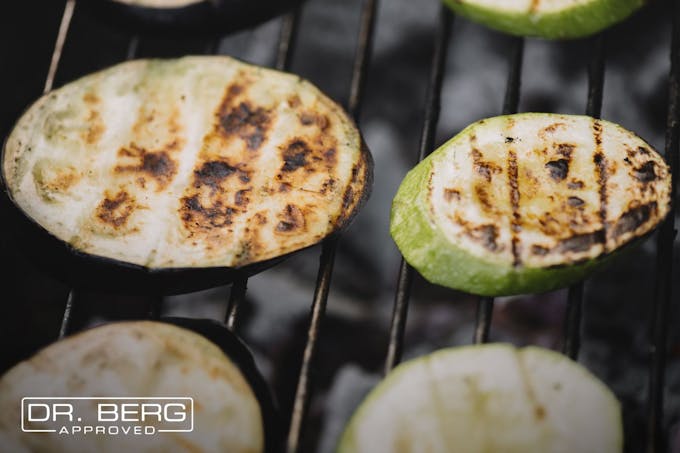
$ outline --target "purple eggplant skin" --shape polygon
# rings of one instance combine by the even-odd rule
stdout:
[[[218,346],[225,354],[239,369],[250,386],[259,403],[262,416],[263,428],[265,439],[265,453],[278,453],[283,451],[283,441],[280,416],[270,388],[258,369],[251,353],[246,345],[233,333],[222,324],[212,319],[198,319],[175,317],[162,317],[160,321],[190,330],[203,336]]]
[[[105,257],[84,253],[74,248],[68,243],[57,238],[28,216],[13,202],[3,183],[0,192],[0,217],[3,221],[3,226],[12,239],[9,243],[17,254],[25,255],[40,270],[77,289],[99,291],[116,294],[145,295],[168,295],[183,294],[228,284],[242,278],[246,278],[275,265],[290,255],[285,255],[239,268],[227,267],[186,267],[153,269]]]
[[[182,7],[160,8],[127,4],[116,0],[82,0],[79,5],[101,20],[136,33],[158,35],[182,33],[182,34],[201,35],[226,34],[250,28],[288,11],[305,0],[202,0]]]

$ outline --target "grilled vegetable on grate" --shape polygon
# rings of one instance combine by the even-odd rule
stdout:
[[[82,6],[105,22],[113,21],[119,26],[141,34],[158,33],[175,35],[180,32],[198,34],[219,34],[241,30],[254,26],[285,12],[304,0],[132,0],[88,0],[81,2]]]
[[[611,391],[580,365],[557,353],[536,347],[517,349],[509,345],[493,344],[446,349],[402,364],[389,374],[367,397],[353,416],[341,439],[338,453],[375,453],[405,451],[426,451],[432,453],[540,453],[550,452],[617,453],[622,451],[623,438],[620,406]]]
[[[242,63],[227,57],[188,57],[176,60],[142,60],[121,64],[75,81],[41,98],[22,116],[4,145],[3,172],[7,191],[16,208],[19,234],[39,225],[69,250],[47,244],[45,234],[25,243],[34,256],[77,285],[103,285],[113,289],[135,286],[134,291],[149,288],[162,292],[178,292],[230,281],[239,273],[247,274],[262,269],[281,257],[314,244],[347,225],[369,193],[372,161],[357,128],[341,108],[309,83],[299,77]]]
[[[271,396],[248,351],[239,340],[214,321],[205,320],[170,318],[165,322],[142,321],[114,323],[94,328],[53,344],[8,371],[0,380],[0,450],[10,452],[34,451],[51,452],[141,452],[174,451],[214,452],[218,451],[241,452],[276,451],[280,442]],[[42,422],[22,423],[20,407],[25,396],[46,397],[110,397],[114,399],[77,402],[70,400],[57,402],[75,404],[70,422],[61,416]],[[174,406],[162,417],[150,415],[142,421],[140,406],[130,406],[124,421],[121,407],[102,416],[98,416],[98,403],[159,403],[160,400],[138,400],[139,397],[194,398],[191,408]],[[157,432],[153,435],[123,434],[123,427],[136,427],[143,432],[145,426],[153,426],[157,429],[175,429],[187,432]],[[103,426],[107,434],[72,432],[72,425],[85,426]],[[55,433],[22,432],[21,425],[31,429],[57,429]],[[119,434],[108,434],[108,426],[117,426]],[[44,409],[39,410],[32,419],[43,419]],[[184,418],[188,423],[167,423],[171,419],[177,421]],[[70,434],[58,434],[64,426]]]
[[[587,117],[550,114],[519,114],[482,120],[470,126],[433,153],[406,176],[393,202],[391,221],[391,234],[406,260],[431,282],[476,294],[492,296],[545,291],[573,283],[601,265],[622,248],[651,232],[669,212],[671,175],[662,157],[638,136],[612,123]]]
[[[453,9],[456,13],[492,28],[514,35],[531,36],[552,39],[565,39],[581,37],[593,34],[621,21],[645,4],[646,0],[443,0],[446,5]]]

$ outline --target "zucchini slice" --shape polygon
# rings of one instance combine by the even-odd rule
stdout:
[[[252,356],[239,340],[216,323],[206,320],[186,320],[171,317],[167,322],[147,321],[117,322],[93,328],[53,344],[8,371],[0,380],[0,445],[3,451],[84,452],[228,451],[236,453],[275,451],[281,439],[268,437],[270,411],[273,406],[268,391],[262,392],[264,381],[255,368]],[[125,402],[120,399],[75,403],[71,423],[59,418],[28,424],[29,429],[57,429],[52,433],[21,432],[22,397],[56,397],[131,398]],[[174,406],[162,421],[152,415],[142,421],[140,406],[132,407],[125,421],[119,406],[118,418],[110,414],[98,418],[98,403],[158,403],[160,400],[140,401],[139,397],[152,398],[193,398],[191,409]],[[144,430],[151,426],[160,429],[185,430],[174,432],[157,432],[151,435],[123,435],[123,428]],[[107,429],[105,434],[70,431],[72,425],[101,426]],[[217,328],[223,331],[217,337],[219,345],[205,337],[206,332],[214,337]],[[116,426],[119,434],[110,436],[107,426]],[[58,434],[65,425],[71,434]],[[178,423],[168,423],[170,417]]]
[[[394,199],[391,214],[391,234],[406,260],[430,282],[476,294],[494,296],[546,291],[567,285],[583,278],[625,246],[646,235],[662,221],[670,209],[670,172],[662,157],[638,136],[612,123],[584,116],[528,113],[485,119],[473,124],[442,146],[407,174]]]
[[[435,453],[542,453],[550,452],[618,453],[622,451],[623,438],[620,406],[614,395],[595,377],[580,365],[557,353],[536,347],[517,349],[504,343],[445,349],[402,364],[389,374],[367,397],[352,417],[339,443],[338,453],[368,453],[424,451]]]
[[[293,252],[315,244],[348,224],[369,194],[373,162],[357,128],[343,110],[310,83],[293,75],[246,64],[227,57],[195,57],[172,60],[140,60],[124,63],[77,80],[41,98],[21,117],[5,144],[2,170],[8,195],[19,212],[83,256],[97,257],[155,272],[167,271],[171,283],[182,283],[178,270],[218,268],[224,280],[231,276],[225,269],[239,269],[246,273]],[[82,270],[81,280],[96,278],[85,266]],[[212,286],[202,279],[199,286]],[[38,259],[48,251],[37,251]]]
[[[583,37],[593,34],[623,20],[645,4],[647,0],[443,0],[445,4],[460,15],[494,29],[514,35],[529,36],[551,39],[565,39]]]

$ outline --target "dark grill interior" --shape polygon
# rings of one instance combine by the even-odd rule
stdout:
[[[66,288],[37,271],[22,258],[20,247],[3,237],[3,260],[11,264],[3,276],[3,370],[57,338],[104,319],[154,318],[174,310],[213,314],[214,306],[201,311],[199,299],[226,299],[221,308],[227,327],[240,333],[262,355],[287,427],[287,451],[327,451],[352,408],[328,409],[346,394],[355,406],[366,389],[341,389],[333,377],[348,363],[358,364],[374,374],[392,369],[404,355],[415,356],[435,347],[466,342],[450,332],[471,332],[474,342],[498,341],[533,342],[558,349],[575,359],[582,348],[589,351],[585,364],[614,389],[624,405],[626,452],[680,451],[677,423],[680,415],[680,391],[678,315],[671,302],[677,299],[677,259],[673,211],[651,243],[614,269],[565,291],[499,301],[472,297],[426,285],[405,262],[376,263],[361,249],[376,233],[386,248],[392,247],[386,228],[371,232],[371,217],[363,213],[343,237],[335,237],[249,282],[242,278],[230,288],[186,299],[95,294]],[[421,11],[406,0],[390,4],[372,0],[339,2],[311,0],[301,9],[260,27],[225,39],[138,36],[91,18],[71,0],[51,2],[15,2],[3,16],[4,107],[0,126],[5,137],[18,116],[43,90],[126,59],[223,52],[302,74],[345,106],[358,123],[368,124],[367,142],[377,158],[376,176],[385,170],[379,163],[392,159],[410,167],[467,124],[481,118],[474,115],[482,109],[487,116],[525,111],[554,111],[601,116],[616,121],[629,119],[621,105],[640,110],[645,123],[621,123],[639,132],[664,153],[675,175],[677,171],[680,124],[680,5],[676,2],[657,2],[623,24],[593,38],[566,43],[549,43],[503,36],[454,17],[433,0]],[[252,326],[262,310],[250,292],[279,272],[279,281],[295,274],[311,302],[311,315],[284,322],[286,332],[271,334],[290,339],[284,346],[263,344]],[[644,81],[646,55],[671,51],[670,74],[650,89],[630,89],[630,81]],[[486,86],[482,107],[468,105],[471,98],[456,91],[457,71],[480,71],[479,84],[505,79],[504,86]],[[374,198],[363,211],[388,208],[392,182],[377,176]],[[550,341],[515,331],[512,323],[548,326]],[[381,119],[404,132],[395,141],[385,141],[379,132]],[[590,338],[613,345],[605,354],[588,348]],[[390,29],[399,25],[400,7],[412,21],[407,30]],[[374,36],[384,30],[383,45],[372,59]],[[325,307],[337,285],[339,302],[340,310]],[[616,287],[640,286],[640,291],[627,297]],[[438,325],[431,320],[441,311],[450,324]],[[631,353],[637,367],[628,368],[629,360],[611,357]],[[326,54],[324,47],[341,35],[343,41]],[[552,88],[547,92],[531,87],[537,81]],[[624,83],[605,84],[609,73]],[[337,254],[339,272],[330,288]],[[627,372],[631,376],[627,388],[620,380]],[[392,311],[387,309],[385,294],[394,301]],[[342,311],[360,311],[361,315],[340,316]],[[487,53],[470,61],[480,47]],[[497,66],[498,59],[507,61],[506,69]],[[393,144],[397,154],[386,158]],[[419,344],[409,351],[410,339]],[[273,317],[286,313],[284,305]],[[399,114],[390,110],[401,103]],[[495,112],[488,105],[503,105]],[[665,129],[665,149],[660,143]]]

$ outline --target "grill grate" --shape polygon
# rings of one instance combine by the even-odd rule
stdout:
[[[670,214],[661,227],[657,240],[657,258],[653,313],[651,317],[652,337],[648,400],[647,453],[664,452],[667,446],[663,414],[668,327],[671,294],[675,210],[674,205]],[[286,448],[291,453],[300,449],[305,418],[312,391],[310,374],[325,312],[332,274],[335,254],[341,237],[335,235],[323,243],[317,280],[312,303],[307,339],[301,365]],[[449,10],[441,6],[426,97],[425,114],[418,153],[418,162],[433,150],[453,18]],[[677,172],[680,167],[678,148],[680,141],[680,2],[672,1],[672,24],[671,65],[665,151],[665,155],[673,173],[673,194],[677,193]],[[378,0],[364,0],[362,10],[350,92],[347,108],[358,123],[361,110],[367,71],[369,66],[378,5]],[[397,365],[401,359],[414,270],[402,259],[399,271],[385,363],[386,373]],[[601,115],[605,70],[606,32],[593,38],[592,53],[588,67],[588,94],[586,114],[597,118]],[[569,288],[564,324],[563,353],[573,358],[578,357],[584,294],[584,288],[581,282]],[[512,38],[506,90],[502,111],[507,114],[516,112],[519,106],[524,39]],[[290,70],[300,23],[301,7],[283,18],[275,67],[282,70]],[[44,93],[52,88],[77,0],[67,0],[64,9],[44,87]],[[478,298],[473,342],[480,343],[488,341],[494,306],[494,298]],[[237,328],[239,311],[245,300],[248,279],[240,278],[232,287],[227,306],[226,326],[233,330]],[[60,338],[70,333],[73,315],[78,303],[78,291],[70,289],[59,334]],[[155,319],[159,316],[163,301],[160,296],[149,299],[148,316]],[[130,40],[127,57],[134,58],[139,42],[138,36]]]

